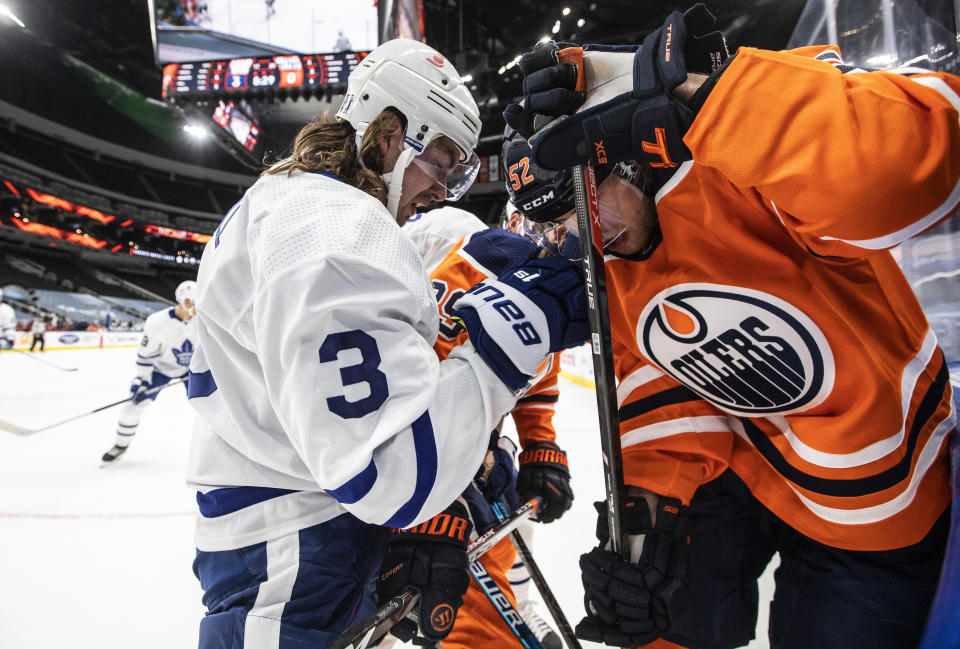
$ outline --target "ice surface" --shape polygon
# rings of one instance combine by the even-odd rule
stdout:
[[[145,413],[139,431],[128,452],[116,466],[99,469],[99,457],[112,445],[118,407],[25,438],[0,431],[0,570],[4,584],[0,598],[0,646],[21,649],[131,649],[195,648],[199,621],[203,613],[200,588],[191,571],[194,494],[186,488],[183,475],[193,414],[180,385],[163,391]],[[604,496],[594,393],[563,379],[556,421],[560,445],[568,451],[576,498],[572,510],[556,523],[538,527],[532,550],[573,626],[582,616],[582,598],[577,558],[594,544],[595,513],[590,503]],[[124,397],[134,370],[135,349],[50,351],[44,359],[79,370],[64,373],[18,353],[0,353],[0,418],[26,427],[38,427],[93,409]],[[765,648],[766,605],[761,605],[760,638],[749,646],[754,649]],[[771,588],[768,574],[762,584],[768,600]]]

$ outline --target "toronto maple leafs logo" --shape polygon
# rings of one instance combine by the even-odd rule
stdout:
[[[178,365],[186,367],[190,365],[194,350],[194,346],[190,340],[185,340],[180,348],[175,347],[171,350],[176,359]]]

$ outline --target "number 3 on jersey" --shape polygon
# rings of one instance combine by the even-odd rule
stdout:
[[[386,375],[378,369],[381,359],[376,340],[368,334],[360,330],[351,330],[328,335],[319,349],[319,359],[321,363],[336,361],[341,350],[358,349],[362,358],[360,363],[340,368],[341,379],[344,387],[361,383],[368,383],[370,395],[356,401],[349,401],[342,395],[327,398],[327,403],[330,411],[345,419],[359,418],[379,409],[386,400],[389,394]]]

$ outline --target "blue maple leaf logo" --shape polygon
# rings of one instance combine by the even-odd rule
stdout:
[[[190,365],[194,350],[194,346],[190,340],[185,340],[181,348],[177,348],[175,347],[171,350],[176,359],[178,365],[186,367]]]

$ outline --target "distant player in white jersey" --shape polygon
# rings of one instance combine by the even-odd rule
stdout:
[[[14,310],[10,305],[0,302],[0,349],[10,349],[14,346],[16,331],[16,319]],[[4,293],[0,289],[0,299],[1,301]]]
[[[576,267],[566,260],[526,260],[461,299],[458,311],[472,339],[440,362],[432,347],[438,333],[437,303],[419,254],[399,226],[428,202],[460,198],[474,179],[479,163],[473,151],[480,131],[478,108],[451,63],[429,46],[410,40],[392,40],[373,50],[352,73],[337,120],[310,123],[296,136],[291,155],[269,168],[224,219],[203,252],[198,281],[197,349],[190,367],[189,395],[198,414],[188,467],[188,482],[198,490],[195,573],[202,584],[207,613],[200,624],[200,649],[326,646],[375,607],[374,587],[383,599],[409,584],[420,590],[419,630],[434,643],[447,635],[468,584],[466,546],[473,526],[459,497],[484,460],[491,431],[533,381],[550,353],[586,340],[585,301]]]
[[[126,452],[136,432],[145,409],[156,398],[163,386],[172,380],[186,376],[193,355],[195,340],[193,333],[192,319],[196,313],[196,282],[188,279],[178,286],[175,293],[176,306],[153,313],[145,321],[142,339],[137,353],[136,374],[130,386],[130,401],[122,408],[117,425],[115,443],[102,457],[102,467],[116,463]]]
[[[45,349],[44,335],[47,325],[45,316],[41,314],[36,316],[32,322],[30,332],[32,335],[32,339],[30,351],[33,351],[38,344],[42,353]]]

